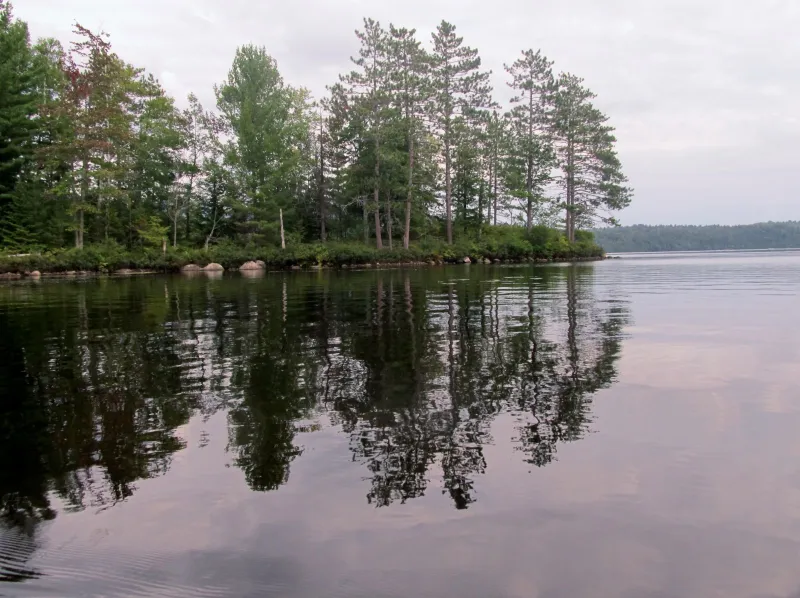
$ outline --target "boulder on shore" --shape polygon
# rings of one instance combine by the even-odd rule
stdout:
[[[213,263],[213,262],[206,265],[203,269],[204,271],[209,272],[219,272],[224,271],[224,267],[217,263]]]
[[[261,270],[265,269],[264,262],[253,261],[249,261],[241,265],[239,269],[240,271],[255,270]]]
[[[469,257],[465,257],[460,261],[465,264],[469,264],[471,263],[471,259]]]
[[[266,269],[266,263],[262,260],[255,260],[255,263],[261,268]]]
[[[187,264],[181,268],[182,273],[183,272],[198,272],[202,270],[203,269],[199,266],[195,264]]]
[[[37,270],[34,270],[28,274],[29,277],[34,278],[40,278],[41,276],[41,272]]]

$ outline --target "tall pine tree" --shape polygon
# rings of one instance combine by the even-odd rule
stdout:
[[[521,57],[505,69],[511,78],[508,84],[516,93],[510,100],[512,107],[509,113],[509,117],[514,138],[513,148],[514,160],[523,168],[524,188],[518,189],[515,195],[524,197],[525,202],[525,222],[528,230],[532,229],[534,217],[534,204],[540,199],[544,187],[549,180],[553,164],[553,154],[546,127],[548,115],[551,111],[550,104],[553,77],[551,69],[552,63],[543,56],[540,51],[527,50],[523,52]]]
[[[574,241],[576,228],[590,226],[598,220],[608,223],[615,223],[612,212],[622,209],[630,204],[632,192],[626,185],[627,180],[622,171],[615,147],[616,140],[612,127],[607,124],[608,118],[592,104],[595,94],[585,87],[581,78],[567,73],[559,76],[554,84],[553,111],[550,122],[560,173],[559,183],[564,194],[565,232],[569,241]]]
[[[431,79],[433,90],[430,108],[435,133],[439,139],[442,149],[445,174],[444,178],[446,239],[449,244],[453,243],[452,200],[453,193],[452,184],[454,151],[457,146],[456,137],[459,131],[456,122],[458,118],[470,118],[475,111],[491,106],[491,88],[489,82],[490,72],[480,71],[481,61],[477,50],[463,44],[463,37],[457,36],[453,25],[443,20],[433,34],[433,50],[431,58]]]

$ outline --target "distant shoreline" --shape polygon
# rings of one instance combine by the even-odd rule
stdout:
[[[721,225],[637,225],[597,229],[593,231],[597,243],[605,248],[608,253],[635,253],[703,251],[755,251],[778,250],[800,248],[800,221],[786,221],[727,226]]]
[[[668,254],[698,254],[721,253],[757,253],[780,252],[785,252],[800,251],[800,247],[780,247],[776,248],[742,249],[717,249],[695,250],[663,250],[641,251],[616,251],[607,253],[607,257],[612,258],[616,256],[635,255]]]

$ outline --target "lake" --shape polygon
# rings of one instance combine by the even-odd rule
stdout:
[[[21,282],[0,284],[0,595],[27,597],[540,597],[800,597],[800,252],[636,255],[581,265],[450,266],[441,268],[273,273],[258,277],[157,277]]]

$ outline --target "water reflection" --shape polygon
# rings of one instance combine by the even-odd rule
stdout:
[[[514,443],[522,458],[538,468],[553,461],[560,443],[579,439],[589,429],[592,394],[614,382],[622,328],[628,319],[627,303],[598,296],[591,265],[563,268],[456,268],[439,270],[269,275],[262,278],[146,278],[0,287],[0,508],[15,546],[0,546],[0,568],[7,580],[35,575],[20,565],[35,547],[36,526],[63,511],[108,508],[133,496],[140,480],[168,474],[173,456],[185,446],[179,429],[193,417],[206,418],[221,410],[228,414],[228,456],[254,491],[272,491],[289,482],[292,462],[304,453],[298,435],[333,426],[347,436],[352,457],[370,483],[366,501],[380,507],[422,496],[432,488],[447,495],[456,509],[466,509],[478,499],[478,477],[487,467],[483,448],[492,442],[490,427],[498,413],[513,413],[516,423]]]

